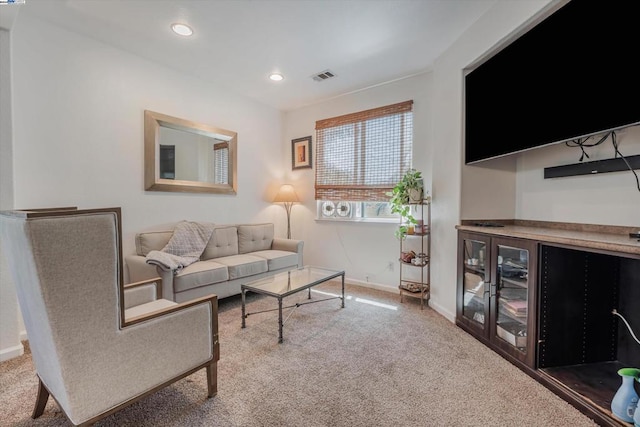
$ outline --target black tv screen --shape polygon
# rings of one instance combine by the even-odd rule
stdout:
[[[465,163],[471,163],[550,144],[598,134],[640,123],[640,68],[637,64],[640,57],[640,0],[607,0],[603,1],[571,0],[478,67],[466,74],[464,83]]]

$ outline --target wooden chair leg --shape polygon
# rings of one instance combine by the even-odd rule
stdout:
[[[35,419],[39,417],[43,414],[47,401],[49,397],[49,392],[43,384],[39,378],[39,385],[37,397],[33,412],[31,418]]]
[[[217,363],[218,362],[214,361],[206,367],[207,377],[208,395],[209,399],[217,394]]]

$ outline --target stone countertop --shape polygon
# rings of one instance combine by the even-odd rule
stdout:
[[[538,221],[510,220],[495,221],[489,220],[485,221],[463,221],[463,225],[456,225],[457,230],[491,235],[535,240],[545,243],[554,243],[634,255],[640,257],[640,239],[629,237],[629,232],[640,232],[640,227],[628,227],[584,225],[569,223],[547,223]],[[503,223],[503,227],[472,225],[480,222]]]

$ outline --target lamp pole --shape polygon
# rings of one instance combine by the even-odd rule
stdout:
[[[273,201],[275,203],[283,203],[287,216],[287,239],[291,239],[291,232],[290,223],[291,211],[293,204],[300,201],[295,191],[293,186],[289,184],[283,184],[280,189]]]
[[[287,239],[291,239],[290,221],[290,217],[291,211],[293,204],[293,202],[283,202],[287,215]]]

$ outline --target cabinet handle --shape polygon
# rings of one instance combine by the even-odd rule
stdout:
[[[497,294],[497,287],[496,283],[491,283],[490,286],[490,297],[495,297]]]
[[[490,293],[491,287],[493,286],[492,283],[488,282],[485,282],[484,285],[484,293]]]

